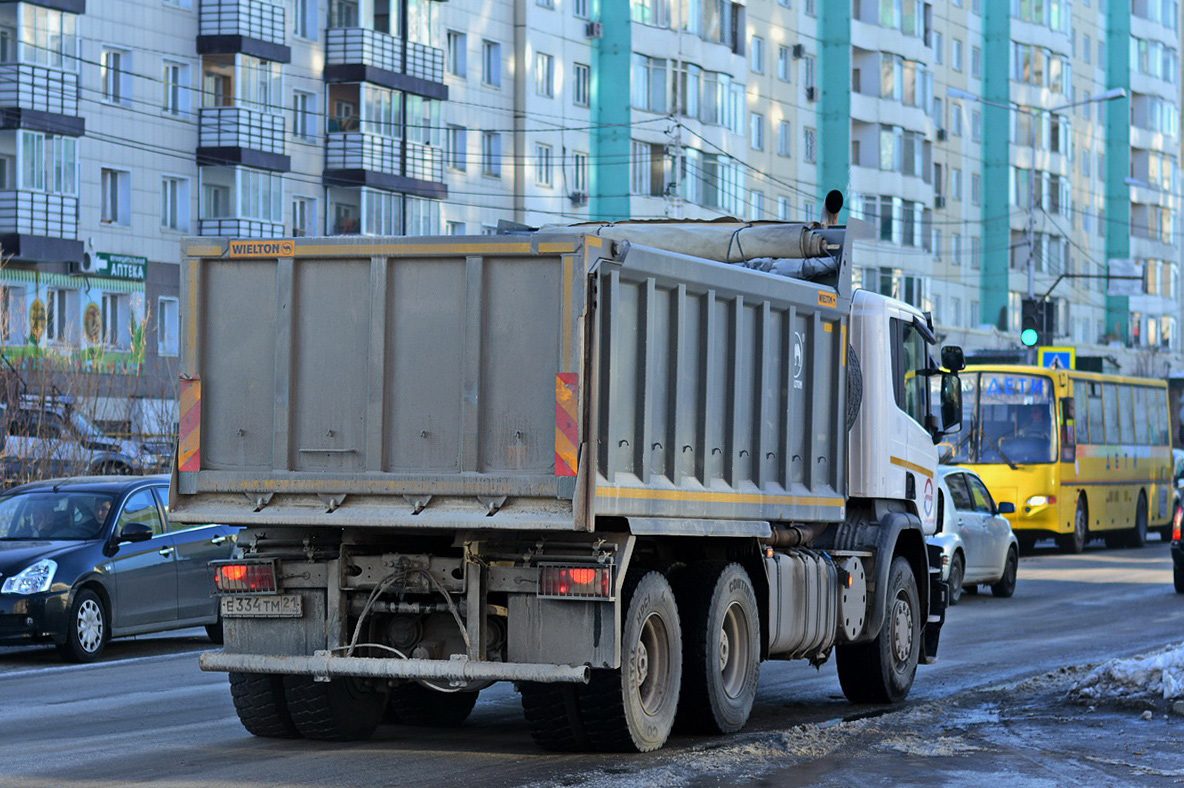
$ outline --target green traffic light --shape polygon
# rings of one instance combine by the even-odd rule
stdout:
[[[1022,330],[1021,335],[1021,341],[1024,346],[1029,347],[1034,347],[1038,342],[1039,336],[1037,330],[1030,328]]]

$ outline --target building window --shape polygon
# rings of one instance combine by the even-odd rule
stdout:
[[[165,61],[162,70],[162,108],[164,112],[173,115],[183,114],[189,112],[189,65]]]
[[[978,173],[971,173],[970,180],[971,203],[976,206],[981,204],[981,175]]]
[[[963,69],[963,42],[956,38],[952,40],[952,68],[960,73]]]
[[[590,66],[585,64],[575,63],[573,69],[573,103],[577,106],[581,106],[585,107],[590,106],[590,87],[591,73]]]
[[[317,26],[318,0],[293,0],[293,35],[308,40],[315,40],[317,35]]]
[[[103,48],[101,55],[101,64],[102,97],[105,102],[126,105],[131,104],[131,53],[124,50],[109,48]]]
[[[202,187],[201,217],[206,219],[227,218],[231,216],[230,199],[230,187],[225,185],[205,183]]]
[[[489,177],[501,178],[502,141],[500,132],[482,131],[481,143],[482,163],[482,174]]]
[[[315,140],[317,136],[316,99],[315,94],[299,91],[295,91],[293,95],[293,132],[298,138],[306,140]]]
[[[77,295],[77,291],[72,292],[65,289],[51,289],[47,291],[45,332],[47,341],[61,343],[68,341],[73,330],[75,321],[71,320],[71,309],[72,303]]]
[[[575,191],[588,192],[588,153],[577,152],[573,154],[573,174],[572,183]]]
[[[292,237],[302,237],[315,234],[316,216],[316,198],[304,197],[294,197],[292,204]]]
[[[102,298],[102,323],[103,327],[102,340],[104,345],[114,348],[124,348],[130,344],[130,333],[128,299],[126,295],[115,293],[103,293]]]
[[[37,131],[20,130],[20,167],[18,175],[17,188],[59,194],[77,194],[77,139],[72,137],[49,135]],[[12,176],[5,172],[5,179],[10,180]]]
[[[486,86],[495,87],[500,87],[502,83],[501,43],[485,40],[482,47],[482,60],[483,66],[482,81]]]
[[[447,129],[446,149],[448,166],[458,171],[463,172],[467,170],[467,128],[457,125],[449,125]]]
[[[157,337],[158,341],[157,354],[162,357],[175,357],[179,355],[179,299],[170,297],[163,297],[158,299],[157,317]]]
[[[554,9],[554,0],[536,0],[536,5],[541,7]]]
[[[585,19],[590,18],[590,5],[589,0],[574,0],[573,11],[573,15],[578,18]]]
[[[803,160],[807,163],[816,163],[817,149],[816,129],[807,127],[804,130],[804,141]]]
[[[779,122],[778,131],[778,137],[777,150],[779,156],[790,157],[792,149],[792,139],[791,122],[787,120],[783,120]]]
[[[650,146],[646,143],[633,140],[631,160],[632,167],[631,176],[631,192],[635,194],[648,194],[650,181]]]
[[[452,236],[463,236],[466,230],[465,223],[461,221],[448,221],[446,224],[446,234]]]
[[[330,11],[330,28],[353,28],[359,26],[359,7],[358,0],[331,0]]]
[[[981,66],[982,62],[981,49],[975,46],[971,46],[970,61],[971,76],[977,79],[981,79],[982,75]]]
[[[189,231],[189,180],[185,178],[166,176],[161,178],[161,228],[184,232]]]
[[[130,225],[130,173],[111,169],[103,168],[101,172],[101,223],[125,226]]]
[[[750,137],[751,149],[759,151],[763,151],[765,147],[765,120],[762,114],[754,112],[750,114]]]
[[[535,180],[537,185],[549,187],[553,186],[553,150],[552,146],[540,143],[535,145]]]
[[[765,43],[764,39],[758,36],[751,37],[750,62],[750,70],[754,73],[761,74],[765,74]]]
[[[449,74],[462,78],[467,76],[467,37],[465,33],[453,30],[448,30],[446,35],[447,57],[447,69]]]
[[[789,82],[791,78],[791,66],[792,60],[791,49],[786,46],[779,46],[778,51],[778,78],[783,81]]]
[[[635,108],[655,112],[667,112],[667,60],[634,54],[633,85],[633,94],[632,103]]]
[[[555,77],[554,56],[539,52],[535,54],[535,87],[537,95],[550,98],[555,96]]]

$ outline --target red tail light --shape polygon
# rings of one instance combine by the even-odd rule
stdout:
[[[228,593],[275,593],[278,589],[274,564],[269,562],[242,562],[222,563],[214,565],[216,587],[219,592]]]
[[[578,566],[542,565],[540,571],[538,596],[543,597],[574,599],[598,599],[609,600],[613,599],[612,588],[612,566]]]
[[[1182,521],[1184,521],[1184,508],[1178,505],[1175,510],[1172,522],[1172,541],[1180,542],[1182,538]]]

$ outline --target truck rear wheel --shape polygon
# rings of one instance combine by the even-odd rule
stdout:
[[[288,713],[282,676],[267,674],[251,674],[230,672],[229,677],[232,697],[236,712],[243,727],[254,736],[270,738],[300,738],[300,734]]]
[[[680,621],[674,595],[664,575],[651,571],[642,576],[625,596],[627,602],[622,624],[622,667],[614,670],[595,670],[588,685],[520,684],[524,713],[533,739],[544,749],[570,751],[648,752],[660,748],[669,736],[677,710],[682,674],[682,643]]]
[[[836,648],[836,662],[841,686],[847,699],[854,703],[897,703],[907,697],[912,685],[919,660],[923,618],[916,582],[908,561],[901,555],[892,560],[888,578],[885,617],[879,634],[872,642],[842,645]]]
[[[686,568],[674,578],[674,587],[684,632],[683,675],[676,724],[681,732],[730,733],[740,730],[748,719],[755,697],[759,671],[759,613],[751,581],[746,571],[736,563],[702,562]]]
[[[329,741],[348,741],[368,738],[381,722],[387,701],[387,693],[370,688],[361,680],[348,677],[336,678],[326,682],[315,681],[311,676],[290,676],[284,676],[284,693],[288,711],[297,730],[306,738]]]
[[[443,692],[431,689],[414,682],[409,682],[391,689],[385,718],[386,722],[416,726],[437,727],[455,727],[460,725],[468,718],[478,699],[479,692]]]

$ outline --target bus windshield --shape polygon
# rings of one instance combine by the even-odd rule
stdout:
[[[961,377],[963,390],[963,430],[952,443],[952,455],[943,462],[1020,465],[1053,462],[1056,458],[1052,380],[1046,377],[1005,372],[964,373]]]

